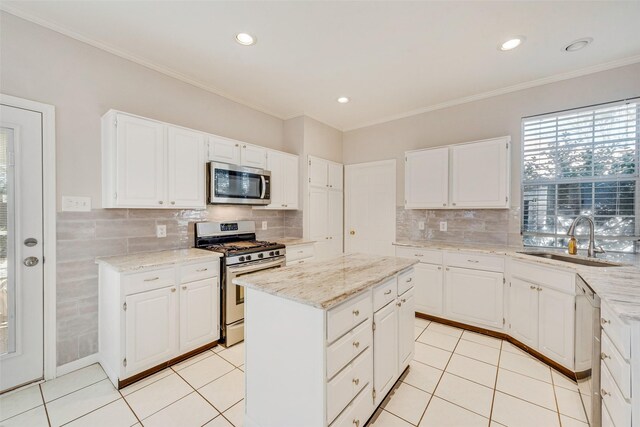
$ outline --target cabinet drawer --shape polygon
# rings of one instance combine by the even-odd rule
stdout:
[[[630,360],[630,327],[621,320],[607,305],[603,300],[601,307],[601,325],[613,344],[619,351],[626,360]]]
[[[539,265],[535,265],[530,263],[513,260],[511,263],[511,275],[526,281],[542,285],[567,293],[575,294],[575,273],[561,270],[554,268],[547,268]]]
[[[433,250],[418,248],[403,246],[396,246],[396,256],[406,258],[413,258],[417,259],[421,262],[429,263],[434,264],[442,264],[443,260],[443,255],[442,251],[437,250]]]
[[[171,267],[171,268],[160,269],[127,275],[123,278],[124,289],[125,295],[129,295],[137,293],[174,285],[175,283],[175,268]]]
[[[303,264],[313,261],[316,258],[314,257],[310,257],[312,258],[301,259],[293,261],[286,260],[286,267],[291,266]]]
[[[396,298],[398,293],[397,281],[398,280],[394,277],[379,285],[373,289],[373,311],[376,311],[388,304],[391,301]]]
[[[372,400],[372,384],[368,384],[358,395],[345,409],[335,421],[329,427],[363,427],[365,423],[372,414],[373,410],[374,410]]]
[[[398,284],[398,296],[403,294],[414,286],[415,280],[415,272],[413,268],[409,270],[401,273],[400,273],[397,280]]]
[[[602,360],[609,370],[609,372],[620,389],[620,390],[626,399],[631,399],[631,372],[629,363],[626,362],[611,342],[606,333],[603,333],[601,341],[602,345],[602,352],[601,356]]]
[[[603,405],[603,409],[607,410],[615,426],[620,427],[631,427],[631,406],[624,398],[614,381],[604,362],[601,365],[601,393]]]
[[[330,379],[348,363],[360,353],[370,347],[372,340],[372,323],[370,319],[351,331],[331,345],[327,350],[327,378]]]
[[[333,420],[366,385],[372,382],[373,365],[372,350],[368,349],[351,363],[327,384],[326,392],[327,394],[327,420]]]
[[[499,272],[504,272],[504,258],[499,256],[485,255],[470,253],[446,252],[444,258],[445,265],[452,266],[475,269]]]
[[[313,244],[309,244],[305,245],[301,245],[289,246],[286,249],[286,258],[287,262],[310,258],[314,256],[314,248]]]
[[[218,276],[218,265],[211,262],[206,263],[202,263],[183,265],[180,269],[180,279],[181,283],[186,283]]]
[[[367,291],[361,295],[350,299],[335,308],[328,311],[327,316],[327,341],[331,343],[357,325],[367,319],[371,318],[372,312],[372,305],[371,292]]]

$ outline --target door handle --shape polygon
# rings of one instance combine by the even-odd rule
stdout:
[[[39,259],[36,257],[31,256],[24,259],[24,265],[28,267],[32,267],[36,266],[39,262]]]
[[[24,244],[25,246],[30,247],[36,246],[38,242],[35,238],[27,238],[26,240],[25,238]]]

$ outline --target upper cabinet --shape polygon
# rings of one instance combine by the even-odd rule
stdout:
[[[209,136],[209,161],[214,161],[262,169],[266,169],[267,155],[267,149],[265,148],[218,136]]]
[[[509,208],[510,176],[510,136],[432,149],[405,152],[405,209],[416,209]]]
[[[103,208],[205,208],[205,164],[204,160],[205,138],[204,134],[159,122],[111,110],[103,117],[102,160],[103,188]]]
[[[263,209],[295,210],[299,208],[299,156],[273,150],[268,150],[266,169],[271,172],[271,203]]]
[[[320,158],[309,156],[309,184],[313,186],[323,187],[339,191],[343,191],[343,166],[344,165]]]

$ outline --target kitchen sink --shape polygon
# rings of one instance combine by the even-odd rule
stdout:
[[[579,258],[574,256],[552,253],[544,252],[525,251],[517,253],[533,256],[576,264],[594,267],[617,267],[622,266],[622,264],[601,260],[593,259],[589,259]]]

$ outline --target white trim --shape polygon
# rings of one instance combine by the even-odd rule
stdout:
[[[77,370],[81,369],[99,362],[99,353],[95,353],[80,359],[78,359],[63,365],[57,367],[56,372],[56,376],[61,376]]]
[[[44,245],[43,249],[44,257],[44,374],[44,379],[49,380],[56,377],[56,185],[55,110],[54,106],[24,99],[0,93],[0,102],[4,105],[36,111],[42,114],[43,160],[43,203]]]

